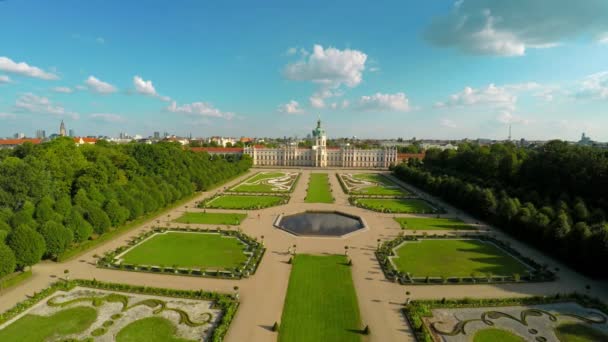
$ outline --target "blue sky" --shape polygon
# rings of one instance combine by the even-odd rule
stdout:
[[[448,138],[505,138],[511,124],[514,138],[576,140],[584,130],[595,140],[608,141],[608,4],[603,0],[570,1],[556,0],[372,1],[224,1],[220,2],[188,1],[132,1],[0,0],[0,137],[20,132],[33,136],[37,128],[56,133],[61,119],[79,135],[116,135],[120,132],[147,136],[156,131],[198,136],[221,135],[238,136],[305,136],[320,115],[330,136]]]

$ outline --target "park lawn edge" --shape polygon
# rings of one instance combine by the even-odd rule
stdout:
[[[210,341],[215,342],[222,342],[228,330],[240,303],[230,295],[221,293],[202,290],[181,290],[165,288],[132,285],[126,284],[103,282],[95,280],[74,279],[67,281],[63,280],[52,283],[47,287],[40,291],[33,294],[4,312],[0,313],[0,324],[3,324],[47,298],[60,290],[68,291],[78,286],[115,292],[153,295],[158,296],[174,298],[184,298],[198,300],[210,301],[222,309],[221,318],[213,330]]]
[[[104,254],[105,255],[97,260],[96,267],[123,271],[173,275],[178,276],[185,276],[209,278],[228,279],[236,280],[249,277],[255,274],[266,251],[264,245],[248,235],[238,231],[203,228],[164,228],[156,227],[151,230],[145,231],[140,234],[127,244],[122,245],[111,251]],[[118,255],[136,246],[151,236],[160,233],[166,232],[214,233],[216,233],[237,238],[247,245],[252,254],[247,260],[244,268],[249,270],[249,274],[235,273],[225,270],[216,270],[215,274],[206,270],[186,272],[182,270],[193,270],[192,268],[167,266],[166,267],[137,264],[128,264],[126,263],[116,264],[115,260]]]
[[[0,291],[16,286],[20,284],[28,279],[32,276],[32,272],[31,268],[26,269],[28,270],[22,271],[14,272],[5,276],[0,279]]]
[[[448,218],[425,217],[393,217],[393,220],[399,224],[402,230],[421,231],[465,231],[467,230],[472,231],[476,231],[477,229],[469,224],[457,218],[447,217]],[[432,228],[434,227],[416,228],[410,227],[405,224],[407,220],[420,220],[418,221],[427,220],[443,220],[447,222],[451,221],[454,223],[459,223],[469,228]]]
[[[402,307],[401,311],[412,330],[417,341],[433,341],[433,334],[428,326],[425,322],[425,318],[433,317],[432,310],[439,308],[494,308],[514,306],[523,306],[548,304],[574,302],[585,308],[600,310],[603,314],[608,315],[608,305],[598,299],[586,295],[573,292],[574,293],[563,294],[557,293],[553,295],[545,296],[534,296],[510,298],[471,298],[467,297],[459,299],[449,299],[415,300]]]
[[[424,233],[421,235],[401,235],[391,240],[386,241],[379,245],[375,252],[376,258],[387,280],[399,283],[403,285],[460,285],[483,284],[500,284],[515,283],[542,282],[553,281],[557,279],[556,274],[550,270],[545,266],[539,264],[534,260],[521,254],[520,252],[501,240],[489,236],[478,234],[464,234],[457,236],[445,234],[429,234]],[[504,252],[531,269],[527,277],[522,275],[518,278],[505,276],[492,276],[491,278],[481,277],[459,277],[455,276],[437,277],[426,277],[424,281],[419,280],[419,278],[410,278],[408,274],[398,271],[389,259],[395,256],[394,248],[407,241],[417,241],[421,239],[446,239],[451,240],[474,239],[491,243]]]
[[[110,240],[116,238],[149,221],[156,217],[161,215],[178,207],[202,194],[213,190],[243,175],[242,173],[230,178],[223,182],[217,184],[204,191],[195,192],[164,207],[151,212],[115,228],[99,236],[95,239],[86,241],[69,248],[56,258],[56,262],[62,263],[77,257],[96,247],[100,246],[106,243]]]
[[[194,212],[185,212],[179,217],[171,221],[174,222],[184,224],[194,224],[217,225],[228,225],[233,226],[240,225],[244,219],[246,219],[248,215],[244,213],[235,213],[213,212],[201,212],[198,211]],[[182,218],[189,215],[196,216],[214,215],[221,216],[225,216],[236,215],[239,221],[239,224],[229,223],[219,223],[197,222],[192,222]]]

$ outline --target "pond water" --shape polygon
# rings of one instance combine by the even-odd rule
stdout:
[[[349,215],[337,212],[306,212],[298,214],[283,216],[278,223],[278,227],[296,235],[305,236],[342,236],[364,228],[364,224],[359,217]]]

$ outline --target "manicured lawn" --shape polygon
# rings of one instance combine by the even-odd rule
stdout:
[[[488,329],[483,329],[476,332],[473,339],[473,342],[498,342],[496,341],[505,342],[523,342],[526,340],[519,336],[512,333],[508,331],[501,329],[492,328]]]
[[[398,257],[392,259],[396,267],[399,271],[411,273],[415,277],[438,277],[442,276],[451,277],[468,277],[474,272],[479,278],[487,274],[509,276],[515,273],[523,274],[526,270],[524,265],[494,245],[477,240],[424,239],[416,242],[407,242],[397,249],[396,253]]]
[[[178,218],[173,222],[192,224],[202,224],[225,225],[239,225],[247,216],[246,214],[232,213],[213,213],[191,212],[186,212],[182,216]]]
[[[365,208],[375,211],[397,213],[433,213],[436,211],[427,202],[417,199],[398,199],[400,198],[388,199],[361,198],[356,201]]]
[[[394,218],[395,221],[399,223],[402,229],[411,230],[472,230],[476,229],[458,219],[446,218],[410,218],[402,217],[400,218]]]
[[[119,332],[116,337],[116,342],[139,342],[143,341],[150,342],[194,342],[194,341],[176,337],[176,332],[177,330],[173,323],[166,319],[161,317],[149,317],[130,323]]]
[[[122,256],[124,263],[138,265],[151,265],[174,266],[187,268],[214,269],[232,269],[246,262],[247,257],[243,252],[245,245],[235,238],[223,236],[219,234],[209,233],[198,233],[169,232],[162,234],[157,234],[139,244]]]
[[[346,265],[347,260],[345,256],[335,255],[327,256],[297,255],[294,259],[282,316],[278,340],[279,342],[360,341],[360,335],[358,331],[362,329],[357,298],[353,285],[350,266]]]
[[[608,341],[608,335],[602,332],[587,325],[580,323],[566,323],[558,326],[555,330],[556,335],[560,341],[575,342],[587,342],[604,341]]]
[[[243,192],[290,192],[297,178],[297,173],[275,172],[261,172],[233,187],[230,191]]]
[[[84,331],[96,321],[97,317],[97,313],[94,308],[81,306],[60,311],[50,316],[26,315],[19,319],[0,331],[0,341],[25,341],[30,342],[45,341],[54,336],[63,336]]]
[[[305,201],[308,203],[333,203],[334,200],[331,192],[328,174],[324,173],[311,173],[310,176],[306,199]]]
[[[208,208],[229,209],[245,209],[250,210],[270,207],[282,204],[284,197],[278,196],[258,196],[236,195],[221,195],[208,202],[206,202],[204,207]]]

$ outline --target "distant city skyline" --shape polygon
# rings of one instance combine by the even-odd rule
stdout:
[[[608,140],[608,2],[600,0],[573,2],[562,0],[466,0],[434,2],[395,1],[365,2],[353,1],[289,3],[279,1],[215,3],[150,1],[143,12],[140,3],[66,1],[41,2],[0,1],[0,42],[0,137],[11,137],[20,132],[30,137],[55,134],[63,119],[70,134],[118,136],[122,133],[152,136],[166,132],[182,136],[256,136],[260,137],[305,136],[307,128],[320,115],[332,137],[461,139],[470,138],[508,139],[510,124],[512,139],[547,140],[557,138],[578,142],[583,132],[596,141]]]

